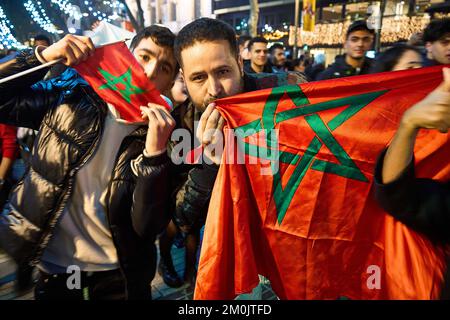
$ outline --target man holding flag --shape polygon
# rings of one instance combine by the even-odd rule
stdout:
[[[39,130],[28,171],[22,181],[13,189],[7,213],[0,217],[0,245],[15,259],[20,269],[38,265],[40,275],[35,291],[35,299],[151,299],[150,283],[154,276],[156,265],[155,237],[168,223],[168,170],[169,160],[166,154],[166,144],[175,123],[159,93],[170,88],[178,71],[173,53],[174,36],[168,28],[151,26],[138,33],[131,43],[132,54],[122,42],[96,49],[89,38],[69,35],[49,47],[39,47],[34,51],[23,51],[14,59],[0,65],[0,79],[55,60],[76,68],[79,73],[70,68],[59,78],[39,82],[48,70],[46,68],[0,84],[0,122]]]
[[[185,280],[193,285],[195,281],[195,263],[200,229],[204,223],[212,190],[219,166],[221,155],[210,152],[216,144],[220,150],[220,143],[211,132],[219,132],[223,127],[224,122],[218,111],[214,109],[214,100],[268,87],[305,82],[304,78],[295,73],[260,74],[256,76],[244,73],[236,40],[236,35],[232,27],[226,23],[219,20],[207,18],[201,18],[186,25],[178,34],[175,43],[175,55],[180,64],[190,99],[175,109],[172,114],[177,123],[176,128],[187,130],[192,138],[188,143],[194,145],[194,135],[205,146],[201,165],[183,164],[175,168],[174,181],[174,190],[172,199],[175,224],[187,234],[186,241],[186,263]],[[172,232],[160,238],[161,268],[165,282],[169,284],[179,282],[178,277],[173,267],[170,250],[176,232]],[[170,149],[176,153],[176,145],[171,142]]]

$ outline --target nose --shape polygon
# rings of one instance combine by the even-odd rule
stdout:
[[[208,87],[208,94],[211,96],[216,97],[220,97],[222,93],[223,89],[221,84],[219,80],[213,77],[210,77]]]
[[[157,65],[156,61],[151,61],[153,62],[148,63],[145,68],[144,70],[147,77],[147,78],[152,79],[156,76]]]

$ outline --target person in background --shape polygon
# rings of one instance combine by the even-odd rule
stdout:
[[[341,56],[337,56],[334,63],[318,75],[316,80],[321,80],[338,78],[363,74],[367,74],[372,66],[374,60],[366,57],[366,54],[372,47],[374,39],[374,30],[368,27],[365,20],[357,20],[350,25],[347,31],[344,44],[345,54]]]
[[[47,47],[48,47],[53,44],[52,43],[51,39],[45,35],[41,34],[39,34],[35,36],[34,41],[34,45],[32,46],[36,47],[40,46]]]
[[[248,49],[250,53],[250,64],[244,66],[244,71],[249,74],[260,73],[273,73],[272,69],[268,63],[268,52],[267,45],[268,47],[268,42],[265,38],[261,37],[255,37],[250,40],[248,45]]]
[[[9,178],[11,169],[17,154],[18,148],[16,141],[16,129],[15,127],[3,124],[0,124],[0,214],[3,209],[3,207],[6,202],[11,186],[11,182]]]
[[[242,59],[243,59],[244,63],[250,61],[250,53],[248,47],[249,42],[251,39],[251,37],[247,35],[242,35],[238,37],[239,54]]]
[[[285,53],[285,49],[283,45],[278,43],[276,43],[271,46],[269,50],[270,56],[270,61],[274,72],[286,72],[287,70],[286,65],[286,61],[287,61]]]
[[[166,96],[171,100],[173,107],[174,108],[175,108],[184,102],[188,99],[188,95],[185,83],[183,78],[179,72],[172,87],[168,92],[167,90]]]
[[[417,48],[404,44],[399,44],[387,50],[379,55],[376,59],[375,63],[372,68],[370,73],[377,73],[382,72],[403,70],[410,69],[419,68],[423,66],[423,63],[421,53]]]
[[[322,72],[325,70],[325,56],[323,53],[319,53],[315,55],[313,63],[308,66],[305,71],[309,81],[313,81],[317,80],[317,76]]]
[[[301,55],[300,58],[296,59],[287,62],[288,67],[288,71],[295,71],[305,73],[306,68],[310,65],[310,61],[303,55]]]
[[[424,62],[424,66],[429,66],[441,64],[450,64],[450,18],[445,18],[432,21],[425,29],[423,35],[423,41],[425,45],[426,53],[425,61]]]

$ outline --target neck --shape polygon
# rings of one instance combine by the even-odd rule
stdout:
[[[252,69],[256,72],[258,73],[262,73],[264,69],[264,66],[255,65],[252,61],[251,65]]]
[[[346,63],[353,67],[354,68],[361,68],[364,62],[364,57],[360,59],[356,59],[351,57],[352,56],[346,55],[345,58]]]

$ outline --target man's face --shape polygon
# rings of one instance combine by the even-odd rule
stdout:
[[[149,80],[153,82],[159,91],[163,92],[171,88],[174,79],[176,64],[176,60],[174,56],[173,49],[168,47],[158,46],[150,37],[144,39],[134,48],[133,53],[138,62],[143,68],[145,73]]]
[[[283,49],[278,48],[274,50],[273,55],[273,62],[276,66],[280,66],[280,67],[285,65],[286,59],[285,53]]]
[[[450,64],[450,33],[436,41],[432,42],[428,42],[426,43],[426,47],[429,57],[435,61],[440,64]]]
[[[242,67],[238,61],[237,57],[231,52],[229,44],[226,40],[218,40],[211,42],[196,42],[193,46],[186,48],[181,51],[182,68],[183,77],[191,100],[197,109],[204,111],[208,105],[210,103],[217,99],[235,95],[243,91]]]
[[[370,50],[372,46],[373,40],[373,35],[369,32],[365,30],[359,30],[350,33],[344,45],[345,51],[346,49],[346,54],[355,59],[361,59],[365,57],[366,52]]]
[[[255,65],[260,66],[264,66],[267,62],[268,57],[268,53],[267,44],[262,42],[254,42],[252,46],[250,52],[250,56],[251,62]]]

